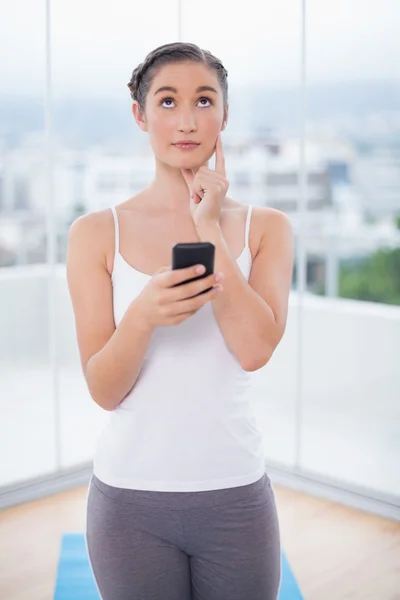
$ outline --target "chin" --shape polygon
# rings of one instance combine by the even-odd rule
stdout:
[[[173,161],[169,160],[164,161],[171,167],[176,168],[181,168],[194,169],[199,167],[207,161],[208,159],[200,157],[189,156],[189,152],[187,156],[182,156],[177,158]]]
[[[213,151],[206,152],[202,151],[192,151],[187,153],[183,152],[181,156],[177,157],[176,163],[174,162],[178,168],[181,166],[187,168],[196,168],[201,166],[208,162],[211,158],[213,154]]]

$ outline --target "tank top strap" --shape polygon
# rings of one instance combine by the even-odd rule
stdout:
[[[113,215],[115,228],[115,257],[119,252],[119,228],[118,217],[117,212],[115,206],[112,206],[111,209]]]
[[[250,224],[252,209],[252,205],[249,205],[247,213],[246,223],[245,234],[245,246],[248,247],[249,247],[249,236]]]

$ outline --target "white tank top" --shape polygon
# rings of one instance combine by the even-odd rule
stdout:
[[[141,490],[166,491],[202,491],[228,488],[250,484],[261,478],[265,471],[265,462],[262,446],[262,435],[256,424],[249,397],[249,373],[242,369],[236,357],[230,352],[220,331],[211,306],[209,301],[196,313],[180,324],[157,328],[152,337],[139,375],[131,391],[117,407],[109,413],[107,422],[97,442],[94,460],[94,473],[101,481],[112,486]],[[115,225],[115,255],[112,275],[114,319],[117,326],[129,305],[152,277],[135,269],[126,262],[119,251],[119,232],[117,211],[112,207]],[[252,262],[248,241],[251,212],[251,205],[246,216],[245,245],[236,262],[247,281]]]

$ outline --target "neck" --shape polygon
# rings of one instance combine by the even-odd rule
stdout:
[[[156,170],[155,177],[147,189],[151,198],[150,202],[155,206],[176,212],[189,213],[190,197],[189,190],[180,168],[171,167],[161,162],[156,157]],[[208,161],[203,165],[208,167]]]

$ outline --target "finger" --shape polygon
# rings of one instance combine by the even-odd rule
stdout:
[[[215,171],[210,170],[201,172],[200,176],[196,177],[193,184],[194,188],[199,181],[203,189],[207,189],[215,184],[218,185],[226,183],[227,179],[220,174]]]
[[[164,272],[170,269],[172,267],[168,266],[163,266],[159,268],[156,273],[159,273]]]
[[[215,171],[221,175],[226,178],[225,159],[223,151],[221,135],[220,133],[217,138],[216,145],[216,151],[215,149],[216,156]]]
[[[202,277],[191,280],[185,281],[181,284],[174,287],[173,291],[174,297],[177,301],[197,296],[202,294],[209,290],[217,285],[216,277],[217,276],[213,273],[205,277]]]
[[[181,168],[181,171],[189,190],[190,195],[191,199],[193,199],[195,203],[196,204],[200,202],[202,198],[202,196],[200,196],[196,195],[194,182],[196,181],[196,171],[191,169],[185,169]]]
[[[193,190],[196,195],[197,195],[197,199],[195,196],[194,199],[195,203],[199,202],[204,196],[208,188],[208,186],[205,182],[201,182],[198,180],[194,182]]]
[[[190,193],[192,193],[193,183],[195,176],[194,171],[191,169],[180,168],[184,179],[189,189]]]
[[[171,266],[161,266],[155,273],[155,275],[164,273],[171,270]]]
[[[213,299],[222,291],[222,286],[218,284],[202,294],[198,294],[190,298],[187,298],[176,302],[176,307],[180,314],[188,312],[196,311],[201,308],[204,304]]]
[[[197,264],[197,265],[192,266],[181,269],[173,269],[168,272],[161,275],[165,283],[166,287],[172,287],[192,278],[197,277],[205,273],[205,267],[202,265]],[[197,272],[197,268],[202,267],[202,272]]]

